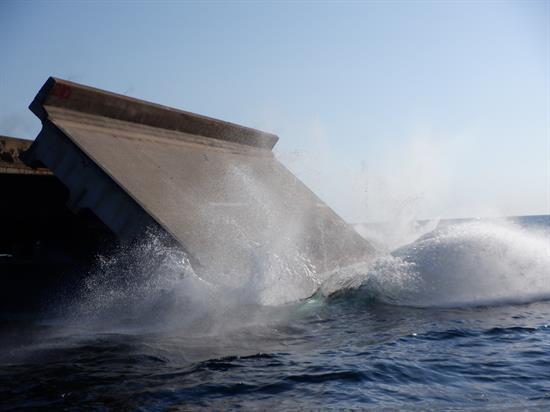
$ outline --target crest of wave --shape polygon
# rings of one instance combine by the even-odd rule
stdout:
[[[444,227],[424,236],[416,241],[374,261],[371,265],[352,268],[334,275],[322,286],[321,291],[326,295],[347,293],[351,290],[359,292],[361,297],[373,298],[388,303],[416,306],[461,306],[527,302],[550,298],[550,237],[548,232],[529,230],[511,222],[499,223],[476,221]]]

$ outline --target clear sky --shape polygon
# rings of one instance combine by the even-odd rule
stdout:
[[[384,220],[403,212],[421,218],[550,213],[550,1],[460,1],[268,2],[33,2],[0,0],[0,133],[34,139],[41,125],[27,107],[46,78],[51,75],[276,133],[281,138],[276,148],[277,156],[348,221]]]

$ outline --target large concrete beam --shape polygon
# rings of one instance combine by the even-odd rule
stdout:
[[[322,201],[275,159],[271,150],[279,138],[275,135],[214,119],[99,90],[50,77],[29,108],[42,120],[43,128],[27,155],[26,161],[30,163],[38,161],[45,165],[70,189],[73,208],[89,208],[110,228],[122,238],[136,239],[150,226],[166,231],[188,254],[195,269],[210,273],[225,272],[252,272],[276,261],[291,265],[305,265],[318,274],[369,259],[375,250]]]

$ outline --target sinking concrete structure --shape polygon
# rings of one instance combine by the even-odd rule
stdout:
[[[168,233],[173,241],[186,251],[194,268],[200,272],[257,271],[259,263],[275,259],[305,262],[318,273],[330,271],[372,257],[374,249],[334,212],[280,163],[274,157],[272,150],[278,139],[275,135],[226,122],[88,87],[50,77],[29,107],[42,120],[42,130],[23,158],[28,165],[45,165],[69,190],[69,207],[75,211],[88,209],[121,239],[138,240],[150,228]]]

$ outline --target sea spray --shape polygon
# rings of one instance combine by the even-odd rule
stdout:
[[[193,268],[184,252],[176,247],[167,247],[158,234],[150,233],[142,241],[130,246],[123,246],[109,254],[98,256],[96,265],[82,280],[77,294],[60,308],[69,324],[85,326],[91,330],[120,331],[145,330],[152,332],[180,330],[188,335],[223,334],[246,326],[261,326],[277,322],[280,317],[274,313],[286,315],[285,304],[299,301],[311,295],[319,285],[315,281],[315,268],[299,254],[286,253],[284,257],[274,253],[258,255],[258,270],[254,273],[238,273],[228,270],[219,274],[198,274]],[[310,276],[312,283],[304,284],[304,276]]]
[[[422,278],[423,290],[416,298],[419,306],[440,305],[471,305],[500,304],[508,302],[527,302],[550,297],[550,256],[548,252],[549,235],[526,229],[512,222],[491,222],[473,221],[444,228],[410,245],[395,251],[394,255],[415,264],[415,270]]]
[[[356,298],[372,299],[387,303],[418,307],[491,305],[528,302],[550,298],[550,255],[549,250],[550,238],[549,233],[525,228],[512,221],[472,221],[444,226],[395,251],[389,256],[382,256],[371,263],[362,267],[349,268],[333,275],[319,290],[326,296],[350,293]]]
[[[261,327],[283,321],[286,316],[293,316],[288,304],[303,302],[317,291],[317,296],[341,300],[356,300],[419,307],[496,305],[512,302],[527,302],[550,298],[550,268],[549,235],[511,222],[473,222],[445,225],[390,254],[382,253],[372,261],[358,264],[329,273],[320,274],[298,255],[289,261],[289,251],[283,256],[273,253],[259,255],[258,271],[251,278],[249,273],[224,282],[223,273],[217,283],[215,273],[204,276],[195,273],[182,250],[166,247],[157,236],[151,234],[139,244],[100,258],[95,269],[83,279],[80,292],[66,307],[67,316],[75,323],[106,330],[141,328],[152,331],[179,329],[188,334],[222,334],[248,326]],[[315,288],[304,287],[304,274],[308,276]]]

